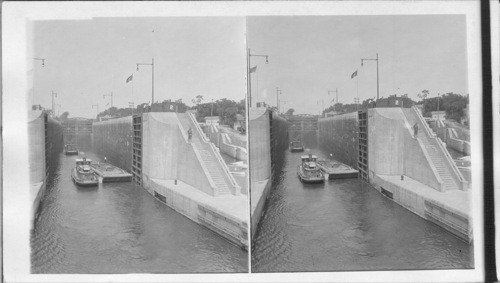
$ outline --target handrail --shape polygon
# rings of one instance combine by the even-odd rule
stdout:
[[[209,142],[209,139],[208,139],[196,120],[193,115],[193,113],[188,111],[188,112],[185,113],[187,114],[189,119],[191,119],[191,120],[195,126],[196,130],[197,129],[201,136],[203,141],[205,142]]]
[[[187,112],[188,116],[188,120],[189,118],[191,120],[202,137],[203,142],[205,142],[211,150],[213,154],[219,162],[221,164],[223,171],[227,174],[225,174],[231,185],[237,194],[236,190],[240,189],[240,187],[230,172],[229,169],[217,150],[216,149],[215,145],[208,139],[201,129],[201,128],[194,118],[193,113],[191,112]]]
[[[199,163],[209,182],[211,188],[213,189],[214,195],[216,195],[216,186],[214,182],[210,176],[209,172],[204,163],[199,152],[199,150],[194,143],[190,143],[188,142],[188,138],[184,128],[178,117],[176,116],[178,125],[181,130],[181,133],[184,138],[186,143],[190,144],[197,158],[200,162]]]
[[[431,170],[435,173],[434,176],[435,176],[440,187],[440,191],[444,191],[445,190],[444,186],[444,182],[441,177],[431,159],[427,151],[427,150],[420,139],[421,138],[417,138],[417,142],[419,143],[420,147],[421,148],[428,163],[431,168]]]
[[[437,142],[437,145],[443,153],[449,164],[452,170],[456,175],[461,186],[462,186],[462,190],[464,189],[465,181],[464,177],[458,169],[455,163],[451,157],[449,153],[440,140],[436,139],[433,139],[436,137],[435,134],[433,134],[428,136],[433,138],[432,140],[435,140],[435,145]],[[411,107],[416,114],[421,123],[423,123],[424,128],[425,128],[427,133],[430,133],[430,129],[429,127],[423,118],[422,114],[419,111],[415,106]]]
[[[214,153],[214,154],[218,160],[221,164],[232,186],[236,188],[239,188],[239,186],[234,178],[230,172],[230,171],[226,164],[216,149],[215,145],[211,142],[209,143],[210,147]]]

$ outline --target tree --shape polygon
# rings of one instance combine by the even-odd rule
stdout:
[[[193,104],[198,105],[202,103],[203,101],[204,100],[202,95],[197,95],[196,97],[191,100]]]
[[[292,116],[295,111],[293,108],[291,108],[287,110],[285,114],[286,115],[288,115]]]
[[[429,90],[425,90],[424,88],[421,93],[417,94],[417,97],[423,100],[425,100],[429,94]]]
[[[65,111],[67,112],[63,112],[60,117],[61,122],[62,121],[66,121],[67,120],[69,116],[69,112]]]

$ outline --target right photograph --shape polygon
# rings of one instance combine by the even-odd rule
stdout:
[[[481,188],[471,188],[471,157],[467,47],[466,15],[384,15],[380,16],[263,16],[247,17],[247,88],[251,215],[251,272],[288,272],[331,271],[461,269],[474,269],[474,247],[472,213],[472,194]]]

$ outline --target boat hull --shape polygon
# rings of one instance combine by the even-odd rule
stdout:
[[[304,148],[302,147],[293,147],[289,150],[292,152],[304,152]]]
[[[325,179],[323,174],[319,177],[310,176],[306,176],[302,171],[302,169],[300,165],[299,165],[297,169],[297,174],[300,181],[306,184],[320,184],[325,182]]]
[[[78,151],[67,151],[66,150],[65,155],[78,155]]]
[[[87,187],[98,186],[98,182],[99,183],[97,178],[94,179],[96,180],[84,180],[78,177],[78,175],[75,168],[72,171],[72,176],[73,182],[79,186],[83,187]]]

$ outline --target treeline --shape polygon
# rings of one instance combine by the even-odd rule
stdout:
[[[423,90],[422,92],[416,95],[421,99],[419,101],[415,101],[406,94],[399,96],[395,94],[385,98],[383,97],[377,100],[371,98],[360,102],[359,104],[347,104],[337,103],[325,109],[323,113],[334,111],[341,114],[353,112],[358,110],[376,107],[401,107],[408,108],[417,105],[422,105],[423,113],[424,117],[431,117],[431,111],[445,111],[447,119],[452,119],[458,122],[467,115],[465,110],[469,101],[468,95],[464,95],[452,93],[452,92],[437,96],[428,98],[429,94],[430,94],[428,90]]]
[[[196,105],[191,108],[196,109],[197,113],[197,118],[199,122],[205,122],[205,117],[212,116],[218,116],[221,124],[228,125],[232,127],[236,121],[238,114],[246,118],[246,107],[244,98],[238,102],[231,100],[225,98],[213,101],[207,102],[204,99],[202,95],[198,95],[191,101]]]
[[[183,103],[181,99],[175,101],[165,100],[162,102],[155,103],[151,106],[146,103],[139,104],[134,108],[123,108],[111,107],[97,114],[98,121],[101,117],[112,118],[117,118],[129,116],[133,114],[138,114],[150,112],[178,112],[182,113],[188,110],[196,110],[198,122],[205,122],[205,117],[210,116],[219,116],[221,124],[233,126],[237,119],[237,113],[245,117],[246,109],[244,99],[238,102],[224,98],[211,102],[204,102],[203,96],[199,95],[192,100],[195,106],[190,107]]]

